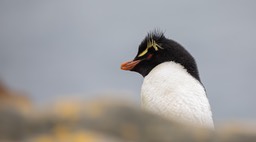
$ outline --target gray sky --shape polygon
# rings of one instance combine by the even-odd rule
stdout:
[[[207,90],[215,120],[220,121],[231,119],[256,119],[256,93],[255,89],[256,79],[255,53],[256,49],[256,0],[217,0],[213,1],[197,0],[191,1],[177,0],[169,1],[165,0],[151,1],[146,0],[136,1],[131,1],[110,0],[106,1],[92,0],[54,0],[34,1],[30,0],[16,1],[0,0],[0,77],[10,86],[19,90],[24,90],[30,93],[32,98],[37,101],[46,101],[58,96],[73,94],[80,94],[76,96],[88,95],[106,91],[116,91],[125,92],[138,101],[140,100],[140,89],[143,78],[138,74],[119,70],[120,63],[134,58],[139,44],[149,30],[156,28],[164,30],[166,36],[177,41],[190,51],[197,61],[201,78]]]

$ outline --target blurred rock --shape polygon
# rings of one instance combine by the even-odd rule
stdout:
[[[95,101],[83,101],[75,102],[60,101],[52,105],[48,105],[49,109],[47,110],[39,109],[32,110],[28,113],[22,113],[17,109],[6,107],[2,107],[0,110],[0,141],[7,141],[46,142],[210,142],[214,141],[225,142],[256,142],[256,129],[248,129],[239,125],[235,125],[225,126],[225,128],[218,129],[214,132],[206,129],[196,128],[189,126],[185,126],[181,124],[167,120],[141,110],[129,103],[121,101],[108,101],[100,99]]]
[[[0,110],[0,140],[18,140],[26,138],[26,134],[24,133],[28,132],[25,130],[27,126],[27,121],[24,117],[21,112],[17,111],[19,109],[13,109],[12,107],[6,106],[8,107],[1,107]]]
[[[30,109],[31,107],[31,102],[26,93],[18,91],[14,91],[10,89],[6,86],[5,86],[3,82],[0,81],[0,107],[7,107],[5,106],[17,108],[24,110]]]
[[[183,125],[176,122],[171,121],[141,110],[137,106],[127,102],[127,100],[123,101],[109,98],[105,100],[105,98],[92,101],[83,101],[81,100],[77,101],[69,99],[68,101],[60,100],[57,102],[40,109],[37,107],[33,106],[26,94],[8,89],[3,83],[0,83],[0,141],[7,142],[18,142],[22,141],[27,142],[210,142],[214,141],[225,142],[256,142],[256,131],[255,127],[250,127],[240,123],[232,123],[228,125],[224,125],[215,131]]]

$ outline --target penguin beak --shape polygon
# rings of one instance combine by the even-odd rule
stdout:
[[[124,70],[132,70],[137,64],[141,62],[141,60],[132,60],[134,61],[129,61],[121,64],[121,69]]]

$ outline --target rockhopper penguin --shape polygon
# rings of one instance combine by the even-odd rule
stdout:
[[[126,62],[121,65],[121,70],[128,70],[140,73],[144,78],[141,90],[141,104],[143,109],[159,115],[165,118],[181,122],[182,123],[208,128],[214,128],[211,109],[205,90],[200,80],[200,79],[196,63],[194,59],[189,52],[178,43],[165,37],[163,33],[158,31],[154,31],[149,33],[141,43],[136,57],[132,61]]]

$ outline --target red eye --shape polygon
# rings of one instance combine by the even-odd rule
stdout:
[[[154,55],[150,54],[147,56],[148,61],[150,59],[152,59],[150,58]]]

